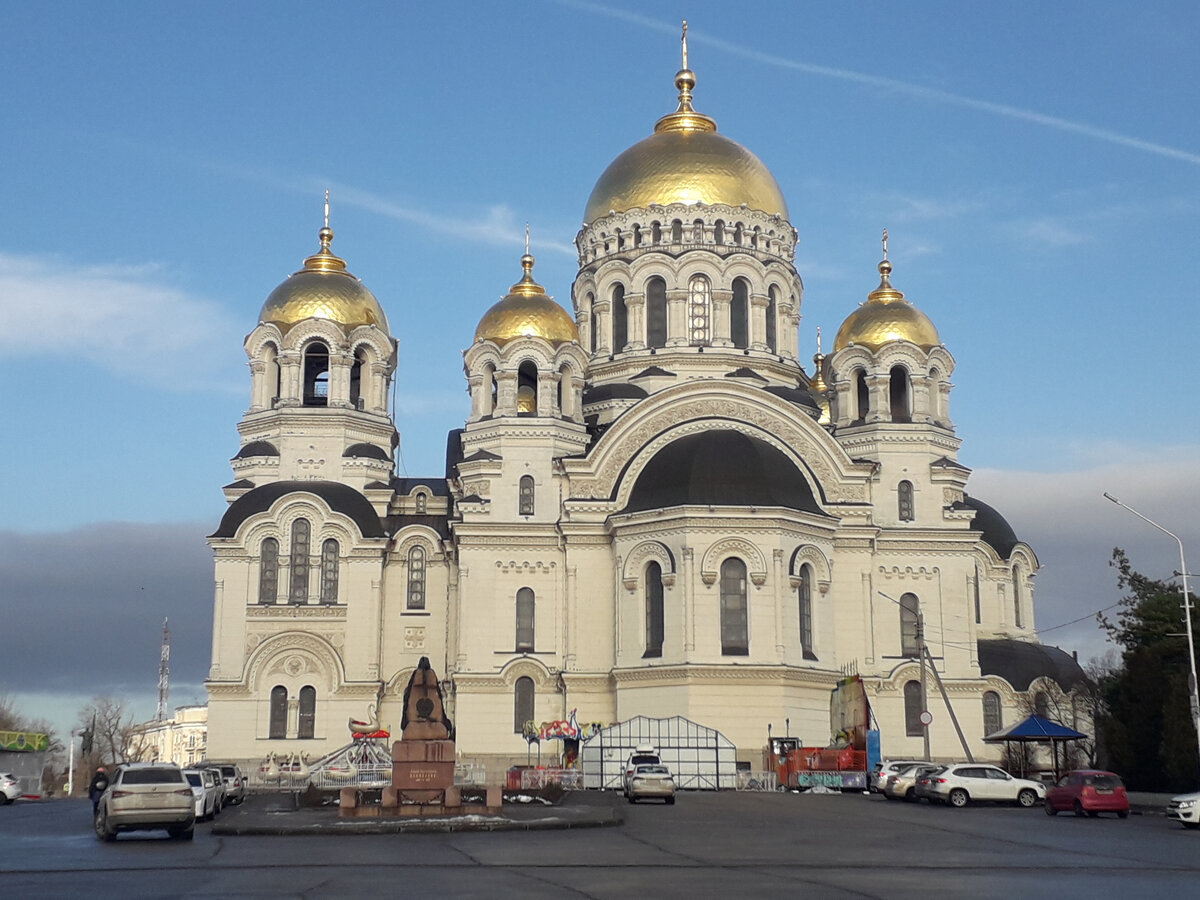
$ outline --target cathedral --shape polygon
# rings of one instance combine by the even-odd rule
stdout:
[[[765,164],[695,108],[685,46],[676,107],[602,172],[586,202],[569,313],[540,286],[528,247],[516,282],[461,339],[470,411],[448,438],[444,473],[399,478],[394,461],[400,437],[388,407],[398,352],[383,305],[335,252],[327,212],[318,250],[268,296],[244,345],[252,381],[224,515],[209,541],[215,557],[213,648],[209,678],[209,757],[251,761],[303,752],[315,760],[348,742],[347,718],[399,730],[403,689],[422,656],[441,676],[461,758],[497,768],[526,758],[525,723],[567,719],[603,723],[679,716],[722,733],[757,768],[772,724],[821,747],[830,740],[830,692],[845,674],[861,675],[886,757],[921,758],[926,716],[933,757],[960,759],[964,751],[934,687],[935,673],[976,756],[995,759],[1000,751],[981,739],[1082,682],[1072,656],[1036,640],[1034,597],[1037,557],[995,509],[971,495],[950,408],[955,360],[930,319],[895,286],[885,238],[877,273],[863,272],[864,301],[848,312],[831,345],[807,366],[799,354],[803,282],[793,262],[797,237],[782,190]]]

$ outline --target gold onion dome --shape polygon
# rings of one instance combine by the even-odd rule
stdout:
[[[527,250],[520,262],[524,271],[522,279],[511,287],[509,292],[483,315],[476,330],[475,341],[491,341],[500,346],[520,337],[540,337],[555,345],[580,340],[576,324],[564,308],[547,295],[543,287],[532,279],[533,257]]]
[[[718,133],[715,119],[694,110],[691,99],[697,76],[687,67],[686,21],[683,40],[683,68],[676,74],[675,83],[680,95],[676,111],[659,119],[652,135],[620,154],[601,175],[589,197],[583,218],[588,224],[613,212],[673,203],[743,205],[773,215],[788,216],[786,202],[776,180],[760,159],[748,149]]]
[[[868,299],[846,318],[835,337],[834,353],[844,349],[852,343],[866,348],[873,352],[888,343],[896,341],[909,341],[927,351],[941,344],[937,329],[927,315],[905,299],[904,294],[890,284],[891,264],[886,257],[886,239],[885,235],[885,258],[878,264],[881,280],[879,287],[868,295]]]
[[[275,324],[286,330],[296,323],[309,318],[328,319],[349,330],[362,325],[372,325],[388,331],[387,318],[377,298],[359,279],[347,271],[345,261],[331,252],[330,247],[334,234],[328,223],[328,200],[327,196],[325,226],[319,231],[320,251],[304,260],[303,268],[291,275],[268,296],[259,317],[261,322]]]

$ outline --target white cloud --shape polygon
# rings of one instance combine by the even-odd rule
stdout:
[[[164,282],[162,269],[153,265],[80,265],[53,256],[35,257],[0,253],[0,349],[11,357],[44,356],[49,339],[57,356],[69,353],[119,375],[145,380],[152,378],[164,387],[237,389],[237,384],[222,382],[230,370],[226,355],[213,354],[210,347],[238,348],[241,329],[218,304],[189,294]],[[165,370],[149,363],[152,348],[162,343],[164,322],[170,330],[169,337],[173,352],[192,361],[189,365]]]

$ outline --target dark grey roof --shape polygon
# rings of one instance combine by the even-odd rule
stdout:
[[[980,670],[983,675],[994,675],[1004,678],[1017,691],[1025,691],[1037,677],[1050,677],[1065,691],[1070,691],[1076,685],[1087,682],[1088,678],[1074,657],[1058,647],[1033,642],[1008,639],[981,639],[977,642]]]
[[[741,367],[732,371],[725,373],[725,377],[749,378],[764,382],[768,380],[763,376],[747,367]]]
[[[789,402],[807,409],[819,411],[820,407],[808,391],[803,389],[783,386],[767,386],[762,389]]]
[[[501,460],[502,456],[484,449],[481,449],[462,460],[463,462],[474,461],[492,461]]]
[[[405,527],[417,525],[429,527],[436,531],[441,539],[449,539],[450,533],[448,517],[444,515],[429,515],[406,514],[385,517],[385,526],[389,535],[394,536]]]
[[[225,538],[234,536],[239,526],[249,517],[267,511],[276,500],[291,493],[310,493],[324,500],[333,511],[344,514],[354,521],[363,537],[372,538],[385,536],[379,517],[372,506],[362,494],[346,485],[328,481],[279,481],[255,488],[233,502],[226,511],[217,530],[210,537]]]
[[[990,506],[977,499],[964,494],[964,499],[951,504],[951,509],[973,509],[976,514],[972,521],[972,527],[982,532],[981,539],[995,550],[999,557],[1008,560],[1013,549],[1019,541],[1013,529],[1001,514]]]
[[[947,457],[942,457],[930,464],[932,468],[951,468],[968,472],[972,471],[968,467],[958,462]]]
[[[678,439],[658,452],[637,478],[626,509],[630,512],[684,505],[740,506],[776,506],[817,513],[822,513],[805,478],[788,457],[767,443],[732,430],[714,430]]]
[[[254,487],[254,483],[247,479],[240,479],[222,487],[222,490],[250,488]]]
[[[614,399],[642,399],[648,396],[647,390],[635,385],[622,383],[614,383],[594,386],[585,390],[582,399],[585,404]]]
[[[426,487],[433,496],[444,497],[449,495],[449,489],[445,478],[427,477],[398,477],[392,479],[391,486],[399,494],[409,496],[416,487]]]
[[[343,454],[343,458],[370,458],[390,462],[390,458],[386,451],[372,444],[366,443],[355,443],[346,448]]]
[[[463,503],[491,503],[489,499],[484,498],[477,494],[473,494],[464,497],[458,502]]]
[[[240,448],[234,459],[242,459],[254,457],[275,456],[280,456],[279,450],[270,442],[263,440],[257,440],[246,444]]]
[[[457,477],[457,465],[463,459],[462,436],[465,429],[460,428],[449,431],[447,437],[445,465],[445,475],[446,479]]]
[[[677,377],[677,373],[668,371],[656,365],[653,365],[630,377],[633,379],[648,377]]]

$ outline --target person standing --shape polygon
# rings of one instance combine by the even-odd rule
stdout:
[[[105,767],[101,765],[97,767],[89,786],[89,796],[93,804],[93,815],[97,812],[99,800],[107,788],[109,783],[109,779]]]

